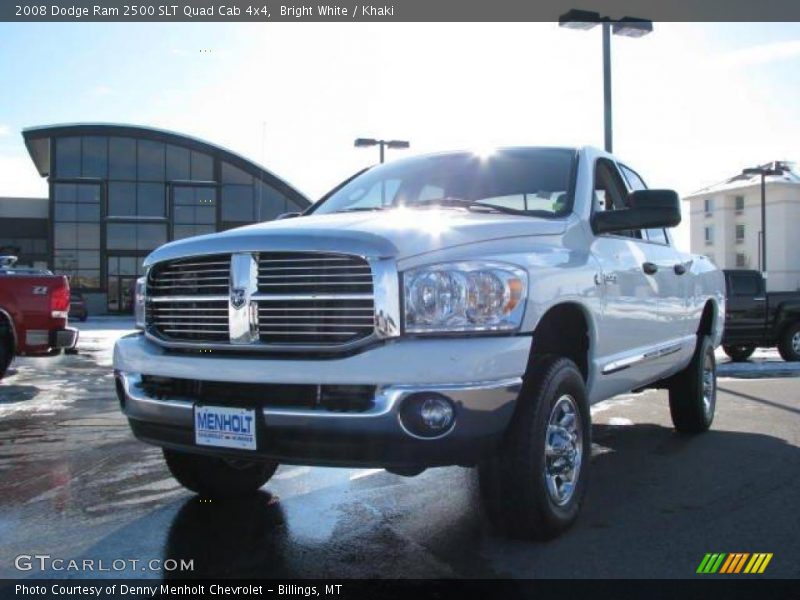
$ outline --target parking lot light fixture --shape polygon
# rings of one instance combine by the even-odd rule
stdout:
[[[766,200],[765,177],[771,175],[782,175],[785,171],[784,164],[776,161],[773,165],[767,165],[743,169],[742,175],[747,177],[756,176],[760,176],[761,206],[761,262],[760,267],[765,281],[768,276],[767,266],[766,241]]]
[[[601,18],[598,12],[573,9],[565,13],[559,17],[559,26],[566,28],[580,30],[588,30],[593,28],[601,22]]]
[[[385,158],[385,148],[394,149],[406,149],[410,147],[410,142],[402,140],[380,140],[372,138],[357,138],[354,143],[354,147],[366,147],[379,146],[380,152],[380,163],[383,163]]]
[[[602,24],[604,101],[604,147],[607,152],[613,152],[612,127],[611,68],[611,34],[636,38],[645,36],[653,31],[653,22],[649,20],[627,16],[619,19],[603,16],[596,12],[575,9],[571,9],[559,17],[559,26],[570,29],[587,30],[594,28],[598,24]]]
[[[643,37],[653,31],[653,22],[649,20],[639,19],[629,17],[625,17],[612,23],[612,34],[635,38]]]

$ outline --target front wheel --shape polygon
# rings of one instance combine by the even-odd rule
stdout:
[[[0,378],[1,380],[4,376],[13,359],[13,341],[9,336],[7,337],[0,332]]]
[[[573,525],[577,517],[585,491],[591,450],[591,422],[584,380],[578,368],[571,360],[555,357],[540,357],[526,377],[513,421],[498,455],[479,466],[480,487],[489,518],[498,530],[510,536],[525,539],[551,539]]]
[[[733,362],[741,362],[745,361],[755,352],[755,345],[724,345],[723,350],[728,357],[730,357]]]
[[[700,433],[708,430],[714,418],[716,401],[716,367],[713,343],[707,335],[699,335],[694,355],[690,363],[684,370],[673,376],[669,389],[669,405],[673,424],[678,431],[684,433]]]
[[[800,361],[800,321],[787,327],[781,336],[778,346],[779,353],[784,360],[788,362],[793,362]]]
[[[168,467],[174,478],[186,488],[200,495],[213,498],[233,498],[253,494],[271,478],[279,465],[273,461],[253,461],[228,459],[164,449],[163,454]]]

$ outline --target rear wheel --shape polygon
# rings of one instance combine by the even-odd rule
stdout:
[[[669,389],[669,401],[671,416],[675,428],[681,433],[699,433],[708,430],[714,419],[716,399],[716,367],[713,344],[707,335],[698,336],[696,349],[691,362],[683,371],[673,376]]]
[[[200,495],[215,498],[229,498],[245,496],[256,492],[271,478],[279,464],[273,461],[252,461],[229,459],[164,449],[163,454],[168,467],[174,478],[186,488]]]
[[[730,357],[733,362],[741,362],[745,361],[755,352],[755,345],[724,345],[723,349],[726,355]]]
[[[480,487],[489,518],[498,530],[512,537],[527,539],[548,539],[556,536],[571,526],[577,517],[585,491],[591,446],[591,422],[583,377],[575,364],[566,358],[542,357],[537,360],[526,379],[514,419],[499,454],[479,467]]]
[[[781,336],[778,346],[779,353],[784,360],[788,362],[793,362],[800,361],[800,321],[787,327]]]

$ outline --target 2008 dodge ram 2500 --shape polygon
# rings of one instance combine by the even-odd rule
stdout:
[[[415,157],[371,168],[340,185],[300,216],[170,243],[151,253],[136,292],[137,325],[143,332],[119,339],[114,354],[118,398],[136,437],[162,447],[168,468],[183,485],[197,493],[220,496],[253,493],[271,477],[279,463],[379,467],[408,476],[441,465],[477,466],[488,516],[503,532],[529,538],[551,538],[573,523],[585,492],[590,455],[590,405],[621,393],[648,387],[667,388],[673,422],[679,432],[703,432],[713,421],[716,393],[714,349],[722,337],[725,298],[722,274],[706,259],[675,250],[668,229],[680,222],[679,199],[673,191],[647,189],[638,174],[605,152],[587,148],[507,148],[483,155],[461,152]]]

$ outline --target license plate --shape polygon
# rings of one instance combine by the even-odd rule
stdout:
[[[196,406],[195,411],[195,443],[200,445],[252,450],[256,450],[256,427],[255,410],[230,407],[204,406]]]

